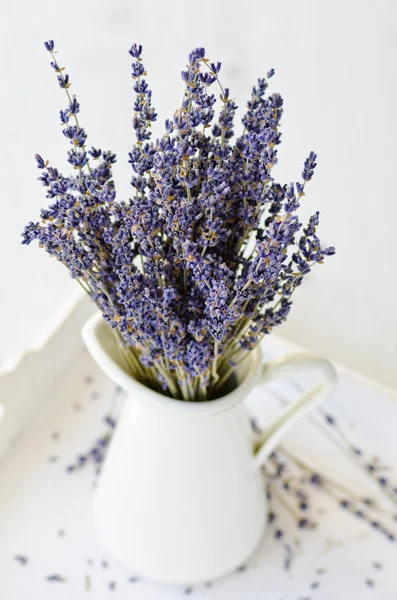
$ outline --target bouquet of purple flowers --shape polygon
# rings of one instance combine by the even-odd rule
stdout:
[[[64,264],[97,305],[119,339],[126,365],[133,377],[156,390],[184,400],[205,400],[218,397],[235,369],[273,328],[286,320],[292,304],[291,296],[315,263],[322,263],[325,256],[334,254],[334,247],[322,248],[316,233],[320,213],[314,214],[303,229],[296,213],[316,166],[316,156],[312,151],[304,164],[301,182],[282,185],[274,181],[271,171],[277,160],[283,101],[279,94],[266,95],[273,69],[253,87],[243,120],[244,131],[232,142],[234,117],[237,106],[219,80],[221,64],[209,62],[202,47],[194,49],[182,74],[185,89],[181,105],[165,123],[164,136],[151,142],[151,123],[157,119],[141,56],[143,48],[135,44],[131,46],[133,88],[135,95],[133,122],[136,141],[129,154],[132,176],[133,197],[127,201],[117,201],[111,168],[116,159],[112,152],[86,146],[87,135],[79,120],[80,105],[75,96],[70,94],[70,79],[56,59],[53,40],[45,42],[59,85],[67,94],[67,107],[59,112],[63,133],[71,145],[67,158],[75,172],[65,177],[40,156],[36,155],[41,181],[52,204],[41,212],[41,221],[28,224],[23,233],[23,243],[28,244],[33,240]],[[220,109],[216,115],[214,87],[220,89]]]

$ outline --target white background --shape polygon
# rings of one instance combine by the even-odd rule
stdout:
[[[59,62],[65,64],[81,106],[81,121],[88,131],[90,144],[115,150],[120,158],[115,170],[119,198],[128,195],[130,172],[126,157],[133,140],[131,121],[133,99],[127,50],[133,40],[143,44],[145,64],[159,118],[158,129],[179,104],[183,87],[179,74],[192,47],[204,45],[210,59],[223,61],[222,79],[242,109],[256,79],[275,67],[272,89],[284,95],[283,139],[276,174],[283,183],[299,178],[303,160],[312,148],[319,154],[318,170],[305,198],[304,217],[318,209],[321,213],[320,236],[324,244],[335,244],[338,253],[314,272],[298,292],[289,322],[277,333],[350,366],[390,386],[397,386],[396,251],[397,186],[395,176],[397,120],[397,4],[391,0],[309,1],[202,0],[198,2],[173,1],[92,0],[60,2],[23,1],[2,3],[0,28],[1,124],[2,233],[0,239],[2,293],[0,297],[1,331],[0,356],[4,359],[33,343],[76,288],[65,269],[36,248],[19,247],[19,234],[26,221],[35,220],[46,201],[32,155],[37,151],[63,170],[67,145],[59,128],[58,111],[66,105],[62,90],[58,89],[42,40],[54,37],[59,51]]]

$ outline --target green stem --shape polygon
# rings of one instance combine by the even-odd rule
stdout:
[[[214,343],[214,359],[212,363],[212,370],[213,384],[215,384],[219,380],[219,376],[217,372],[218,349],[218,344],[215,340]]]

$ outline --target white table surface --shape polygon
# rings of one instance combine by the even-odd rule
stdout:
[[[290,514],[275,500],[274,507],[279,514],[278,525],[285,533],[282,541],[274,539],[274,529],[269,531],[257,553],[242,570],[208,586],[189,589],[161,586],[137,579],[105,551],[96,540],[91,521],[91,497],[96,468],[90,464],[77,472],[66,473],[65,468],[78,454],[86,451],[99,436],[109,431],[103,420],[105,415],[118,410],[123,399],[84,351],[74,361],[59,380],[53,382],[53,389],[36,420],[3,459],[0,466],[0,600],[68,600],[117,598],[146,600],[182,598],[186,595],[202,600],[308,600],[365,599],[397,600],[397,543],[391,543],[367,525],[344,511],[331,498],[320,491],[314,491],[314,514],[319,524],[316,530],[299,530]],[[337,390],[326,406],[354,443],[365,449],[369,456],[378,454],[396,476],[397,439],[395,432],[397,420],[397,403],[353,376],[342,374]],[[365,476],[314,427],[307,419],[287,435],[284,446],[317,467],[362,494],[379,498],[386,512],[393,512],[393,505],[381,496],[369,478]],[[295,395],[291,383],[283,382],[263,390],[257,389],[248,400],[249,407],[262,424],[279,409],[280,399],[292,399]],[[269,355],[284,353],[287,346],[279,340],[269,338],[264,347]],[[295,549],[290,569],[284,570],[285,544],[291,544]],[[60,575],[64,581],[47,581],[50,575]],[[16,556],[26,557],[27,563],[22,565]],[[397,535],[397,520],[393,528]]]

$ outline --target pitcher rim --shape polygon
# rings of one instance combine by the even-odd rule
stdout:
[[[207,415],[222,412],[231,408],[243,400],[257,383],[262,362],[262,353],[258,346],[247,356],[248,368],[241,382],[231,391],[218,399],[202,401],[190,401],[166,396],[148,387],[136,380],[123,369],[104,347],[104,338],[113,345],[117,343],[112,335],[110,340],[111,329],[100,314],[94,314],[84,325],[82,331],[82,338],[91,356],[102,370],[118,385],[124,390],[130,393],[139,389],[140,393],[136,399],[164,408],[168,408],[186,412],[197,415]]]

